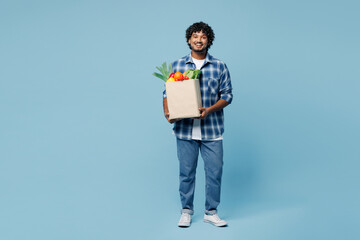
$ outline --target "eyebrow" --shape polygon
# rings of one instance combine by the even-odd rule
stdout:
[[[200,33],[195,33],[195,32],[191,35],[200,35]],[[205,37],[203,36],[207,37],[208,36],[204,33],[200,36]]]

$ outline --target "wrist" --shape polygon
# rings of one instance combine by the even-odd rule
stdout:
[[[207,108],[208,115],[209,114],[210,114],[214,112],[214,108],[212,107],[211,107]]]

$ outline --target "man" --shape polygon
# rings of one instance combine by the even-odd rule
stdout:
[[[182,207],[181,216],[178,227],[189,227],[191,223],[191,218],[193,214],[193,205],[196,170],[199,150],[204,161],[206,180],[206,197],[204,221],[214,224],[216,226],[226,226],[227,222],[219,218],[217,212],[217,208],[220,202],[220,195],[223,159],[222,135],[224,131],[224,124],[223,108],[232,102],[232,89],[230,75],[226,65],[221,61],[211,56],[208,51],[214,40],[214,33],[210,26],[202,22],[197,22],[190,26],[186,31],[186,36],[187,42],[191,50],[191,54],[179,59],[172,64],[174,72],[184,72],[188,69],[200,69],[202,72],[200,79],[200,85],[203,107],[199,109],[201,114],[200,118],[194,119],[192,118],[169,120],[169,113],[167,105],[166,91],[164,91],[163,103],[165,116],[168,121],[175,124],[173,129],[177,139],[177,152],[180,168],[180,184],[179,188]]]

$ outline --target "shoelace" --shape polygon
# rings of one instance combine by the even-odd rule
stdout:
[[[221,220],[217,214],[214,214],[213,217],[214,217],[216,221],[221,221]]]
[[[208,215],[214,219],[212,220],[216,220],[214,221],[218,222],[222,221],[217,214],[212,214],[214,215]]]
[[[187,213],[182,213],[182,218],[181,216],[182,221],[186,221],[186,222],[190,221],[190,215]]]

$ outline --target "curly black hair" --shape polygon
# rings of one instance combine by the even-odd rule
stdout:
[[[201,21],[193,24],[186,30],[186,37],[188,45],[190,48],[191,50],[191,46],[188,42],[194,32],[199,32],[201,31],[206,34],[206,35],[208,39],[208,43],[207,50],[210,48],[215,38],[215,35],[211,27],[207,24]]]

